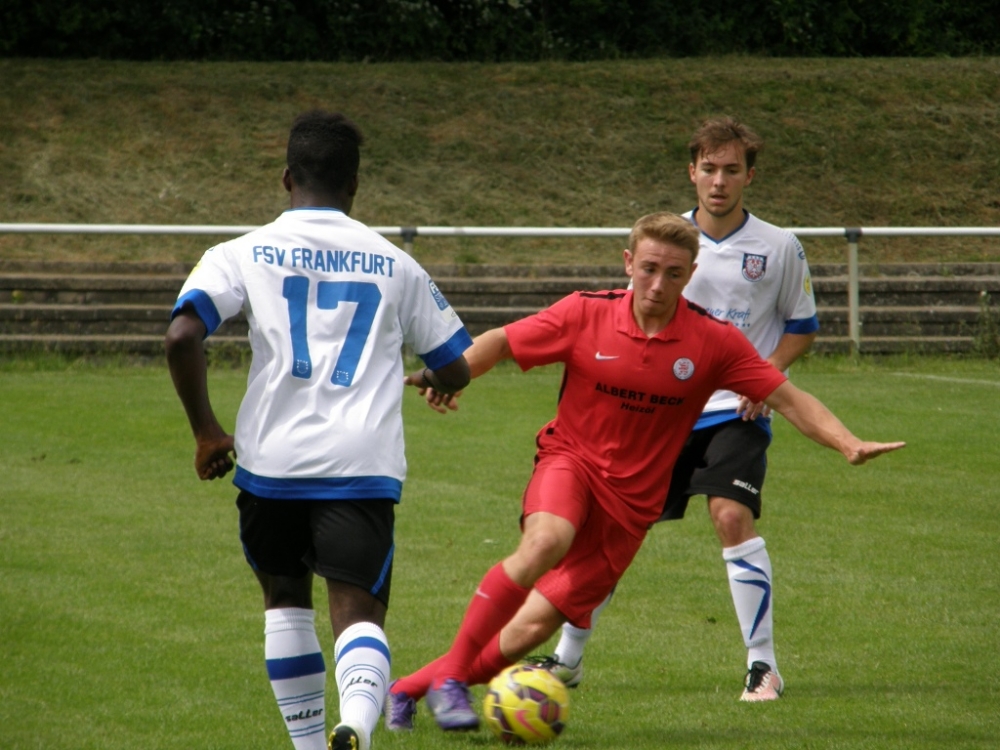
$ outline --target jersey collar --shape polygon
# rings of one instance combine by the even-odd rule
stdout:
[[[302,215],[313,214],[311,215],[327,214],[331,213],[345,216],[344,212],[339,209],[330,207],[301,207],[297,208],[286,209],[282,215],[298,214]]]
[[[685,325],[682,320],[688,315],[688,301],[684,296],[680,297],[673,317],[663,329],[650,338],[640,329],[632,314],[633,290],[629,289],[625,295],[619,300],[619,305],[615,315],[616,330],[631,337],[646,340],[661,340],[666,341],[679,340]]]
[[[716,244],[720,244],[733,236],[739,232],[745,227],[749,220],[751,215],[746,209],[742,209],[744,214],[744,218],[740,225],[731,232],[718,240],[706,234],[698,225],[697,218],[698,206],[691,211],[691,220],[706,239]]]

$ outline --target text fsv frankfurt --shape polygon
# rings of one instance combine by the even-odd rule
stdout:
[[[396,259],[379,254],[359,251],[337,250],[314,250],[309,248],[295,247],[290,250],[266,245],[253,246],[253,262],[293,268],[331,273],[358,273],[391,277]]]

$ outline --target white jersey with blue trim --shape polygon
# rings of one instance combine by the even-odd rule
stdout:
[[[336,499],[399,498],[406,471],[401,410],[404,378],[402,346],[407,343],[432,370],[456,360],[471,343],[471,336],[424,269],[414,259],[374,231],[335,209],[291,209],[264,227],[208,250],[185,282],[173,312],[191,306],[212,333],[225,320],[243,311],[248,322],[252,358],[247,389],[238,413],[234,435],[238,463],[234,485],[259,496],[277,499]]]
[[[794,234],[745,212],[745,220],[739,228],[718,241],[701,232],[697,268],[684,291],[684,296],[716,317],[730,322],[745,334],[761,356],[766,358],[772,354],[784,333],[805,334],[815,332],[819,326],[809,269],[804,250]],[[699,429],[734,418],[740,397],[729,391],[718,391],[712,396],[694,429]],[[697,210],[687,212],[684,216],[697,225]]]

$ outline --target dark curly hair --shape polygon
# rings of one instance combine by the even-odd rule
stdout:
[[[287,147],[287,166],[296,185],[309,191],[331,194],[343,191],[357,174],[360,161],[360,148],[364,139],[359,127],[344,115],[316,109],[298,115],[292,124]]]

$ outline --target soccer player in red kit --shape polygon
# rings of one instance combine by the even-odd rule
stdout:
[[[855,465],[905,444],[865,442],[854,436],[823,404],[787,381],[784,375],[761,358],[740,330],[713,317],[680,296],[694,269],[699,246],[698,229],[687,220],[671,213],[643,216],[632,229],[624,259],[633,290],[575,293],[531,317],[481,335],[465,353],[474,379],[502,360],[513,358],[522,369],[560,362],[566,366],[556,417],[539,431],[535,469],[523,497],[522,537],[516,551],[485,573],[448,653],[390,685],[385,711],[389,730],[412,729],[416,700],[425,696],[437,722],[445,730],[477,729],[480,720],[470,702],[469,684],[482,684],[544,642],[566,621],[587,628],[591,613],[611,591],[635,556],[650,525],[659,517],[673,465],[709,397],[718,389],[732,390],[778,411],[806,436],[841,453]],[[455,407],[450,397],[429,393],[431,405]],[[407,378],[408,385],[427,386],[416,378]]]

